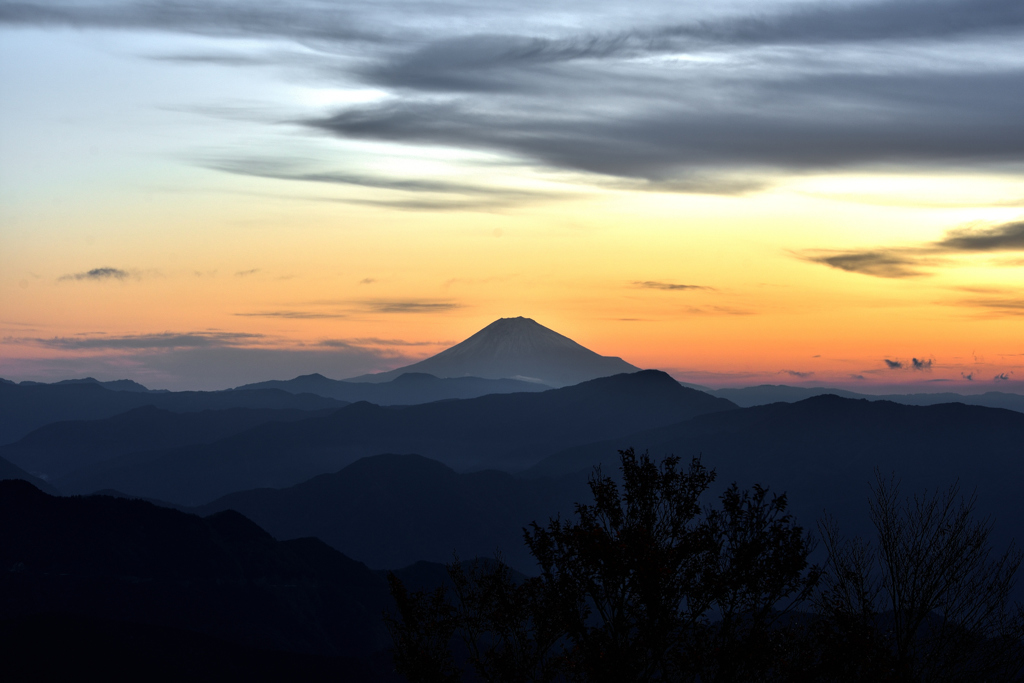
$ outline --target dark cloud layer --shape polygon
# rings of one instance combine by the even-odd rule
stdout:
[[[903,369],[903,364],[901,361],[888,359],[884,359],[885,363],[889,369]]]
[[[310,116],[300,122],[310,130],[345,138],[498,152],[510,163],[529,163],[548,169],[595,174],[663,191],[736,194],[772,185],[782,174],[868,168],[1003,168],[1024,162],[1024,65],[1009,57],[1024,32],[1024,5],[1018,0],[897,0],[853,3],[817,2],[775,6],[753,3],[728,15],[680,7],[627,27],[598,1],[570,25],[541,6],[524,8],[508,3],[375,3],[338,5],[306,0],[282,3],[156,1],[116,3],[0,2],[0,24],[156,30],[221,36],[267,38],[296,43],[311,78],[331,77],[386,93],[381,101]],[[486,202],[522,202],[528,197],[495,197],[476,188],[403,178],[383,179],[356,173],[276,173],[272,168],[267,177],[350,184],[407,192],[460,194],[462,199],[365,199],[366,203],[418,210],[479,209]],[[252,64],[248,54],[173,55],[179,61]],[[914,269],[875,268],[875,274],[901,278]],[[251,167],[231,171],[259,175],[264,171]],[[509,23],[517,10],[529,20]],[[992,54],[978,59],[982,47]]]

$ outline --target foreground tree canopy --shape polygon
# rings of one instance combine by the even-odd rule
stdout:
[[[520,577],[501,562],[448,565],[450,585],[430,592],[409,591],[395,576],[389,577],[399,613],[388,617],[397,668],[413,682],[500,681],[672,681],[1019,680],[1022,664],[1022,609],[1007,605],[1021,554],[1012,550],[992,560],[987,542],[991,523],[972,520],[973,501],[959,501],[957,489],[901,504],[896,485],[879,480],[870,512],[879,534],[878,548],[860,540],[844,541],[833,523],[823,525],[828,560],[823,568],[808,564],[815,543],[787,512],[787,499],[758,486],[744,492],[732,484],[711,507],[701,502],[716,475],[695,458],[684,468],[675,456],[658,463],[631,450],[621,451],[621,485],[597,470],[589,481],[594,503],[577,504],[573,521],[557,519],[524,529],[524,539],[542,571],[538,577]]]

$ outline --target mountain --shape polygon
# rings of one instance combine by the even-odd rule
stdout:
[[[430,358],[392,371],[352,378],[350,382],[386,382],[408,372],[425,373],[441,378],[476,377],[490,379],[511,378],[538,382],[552,386],[560,387],[611,375],[634,372],[640,369],[616,357],[602,356],[528,318],[518,317],[499,319],[460,343]]]
[[[502,472],[489,471],[460,474],[439,462],[415,455],[380,455],[362,459],[335,473],[322,475],[287,489],[261,489],[230,494],[195,510],[202,516],[230,509],[241,512],[279,539],[315,536],[348,556],[357,557],[373,568],[402,567],[417,561],[450,562],[457,551],[462,558],[492,557],[498,549],[511,566],[533,575],[537,566],[523,543],[522,529],[532,521],[544,524],[553,516],[571,514],[573,502],[590,498],[585,475],[527,481]]]
[[[183,392],[151,392],[112,390],[99,383],[71,381],[66,383],[46,384],[16,384],[8,382],[0,383],[0,445],[16,441],[41,426],[59,421],[99,419],[111,417],[135,408],[148,405],[174,412],[189,412],[233,408],[318,410],[344,407],[345,402],[308,394],[297,395],[279,390],[269,389],[241,392],[224,391],[212,392],[187,391]]]
[[[599,463],[607,473],[616,470],[616,449],[632,446],[660,458],[674,453],[685,461],[700,455],[704,464],[717,471],[719,488],[736,480],[742,488],[759,484],[786,494],[798,521],[812,529],[824,511],[836,516],[845,534],[869,534],[867,503],[876,469],[884,478],[893,474],[902,481],[901,491],[906,495],[947,488],[957,482],[965,496],[976,494],[979,515],[993,515],[995,534],[1004,548],[1010,537],[1024,538],[1024,513],[1019,503],[1024,475],[1024,413],[955,403],[932,406],[908,406],[886,401],[853,400],[834,396],[820,396],[793,403],[780,403],[698,416],[678,424],[572,448],[551,456],[526,472],[524,476],[548,477],[588,471]]]
[[[82,622],[106,629],[129,631],[138,624],[145,647],[156,646],[147,629],[159,628],[171,638],[164,655],[184,644],[191,644],[177,655],[194,658],[196,644],[246,657],[263,652],[288,652],[333,659],[305,660],[333,667],[336,680],[349,680],[348,673],[356,680],[382,680],[368,658],[391,644],[380,615],[392,605],[385,577],[312,538],[279,542],[238,512],[226,511],[204,518],[134,500],[101,496],[62,498],[50,496],[19,480],[0,483],[0,564],[5,578],[0,583],[0,631],[11,631],[11,622],[27,624],[50,615],[49,627],[39,635],[50,654],[65,652],[57,634]],[[11,671],[10,653],[5,655],[5,671]]]
[[[109,418],[50,423],[32,432],[15,443],[0,447],[0,456],[36,475],[50,481],[82,468],[128,454],[213,442],[269,422],[289,422],[329,413],[334,409],[314,411],[291,409],[263,409],[235,408],[178,413],[146,405]]]
[[[48,385],[87,384],[93,384],[98,385],[113,391],[117,391],[167,393],[167,390],[152,390],[139,383],[132,380],[125,379],[108,381],[100,381],[90,377],[85,378],[62,380]],[[49,384],[40,382],[28,381],[23,381],[17,384],[21,386],[46,386]]]
[[[951,392],[879,395],[864,394],[835,388],[795,387],[783,385],[760,385],[744,388],[704,389],[707,393],[730,400],[742,407],[749,407],[777,402],[794,402],[815,396],[832,394],[848,398],[874,400],[885,400],[908,405],[926,406],[947,403],[958,403],[1013,410],[1024,413],[1024,395],[991,391],[980,394],[966,395]]]
[[[288,381],[267,381],[236,387],[236,391],[259,389],[278,389],[297,394],[307,393],[350,402],[365,401],[379,405],[409,405],[451,399],[464,399],[499,393],[538,392],[552,388],[544,384],[511,379],[485,379],[478,377],[462,377],[440,378],[425,373],[409,372],[404,373],[389,381],[377,383],[333,380],[318,374],[300,376]]]
[[[58,495],[57,490],[52,487],[49,483],[33,475],[4,458],[0,457],[0,481],[9,480],[23,480],[42,490],[51,495]]]
[[[402,407],[381,407],[361,401],[324,416],[283,423],[265,424],[210,444],[124,455],[77,471],[53,481],[56,486],[67,493],[84,493],[111,488],[129,494],[189,505],[201,504],[234,491],[265,487],[283,488],[327,472],[334,472],[363,457],[384,453],[417,453],[461,470],[498,469],[521,470],[566,447],[677,422],[700,413],[735,409],[734,403],[683,387],[661,371],[645,371],[591,380],[577,385],[536,393],[494,394],[473,399],[445,401]]]

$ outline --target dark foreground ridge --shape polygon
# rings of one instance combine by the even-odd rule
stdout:
[[[389,641],[380,616],[391,603],[384,577],[314,539],[279,542],[235,511],[203,518],[143,502],[102,496],[62,498],[50,496],[22,481],[1,481],[0,490],[0,631],[4,636],[6,674],[25,666],[38,671],[82,650],[82,642],[97,648],[85,654],[85,662],[108,653],[142,665],[138,680],[167,675],[157,667],[167,664],[184,673],[197,666],[209,680],[217,670],[248,673],[257,665],[269,667],[266,674],[287,669],[357,681],[388,680],[390,665],[379,656]]]

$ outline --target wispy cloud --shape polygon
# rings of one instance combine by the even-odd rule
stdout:
[[[250,269],[241,271],[237,271],[235,274],[236,277],[244,277],[256,274],[262,271],[260,268],[254,268]]]
[[[755,315],[754,311],[726,306],[705,306],[701,307],[686,307],[685,313],[700,315],[721,315],[738,316]]]
[[[984,168],[1019,162],[1024,151],[1019,94],[1024,76],[1017,54],[1024,18],[1019,0],[947,0],[730,4],[728,13],[685,3],[666,4],[629,25],[618,8],[596,1],[567,22],[568,8],[505,2],[380,2],[338,5],[309,0],[278,3],[229,0],[101,0],[92,3],[30,0],[0,4],[0,23],[9,25],[155,31],[268,40],[300,49],[308,78],[360,85],[386,94],[377,101],[279,122],[342,138],[496,153],[508,163],[648,182],[663,191],[729,194],[770,185],[785,174],[867,167]],[[229,54],[166,55],[163,59],[244,66],[260,59],[234,50]],[[441,210],[440,202],[383,198],[379,203],[412,210]],[[344,172],[339,178],[293,178],[319,182],[363,182],[367,179]],[[388,187],[397,191],[460,192],[464,190]],[[481,208],[479,198],[447,207]],[[506,197],[499,201],[518,203],[531,199]],[[985,51],[988,62],[966,47]],[[953,48],[962,59],[947,59]]]
[[[933,362],[931,359],[920,359],[916,358],[912,358],[912,370],[930,370],[932,366]]]
[[[887,278],[904,278],[925,276],[931,274],[924,268],[937,266],[950,262],[948,258],[957,255],[1013,251],[1024,251],[1024,220],[1002,224],[979,227],[960,228],[948,231],[942,239],[916,246],[875,248],[861,251],[810,251],[796,254],[804,260],[851,272]]]
[[[885,363],[889,369],[901,369],[904,367],[902,361],[888,359],[884,359]]]
[[[635,287],[667,291],[711,290],[713,291],[714,288],[707,286],[688,284],[680,284],[657,281],[635,281],[631,283]]]
[[[373,312],[380,313],[439,313],[458,309],[464,307],[460,303],[445,301],[403,300],[376,300],[363,302],[363,306]]]
[[[927,274],[919,270],[919,262],[910,256],[902,254],[897,250],[875,250],[859,252],[846,252],[827,255],[810,255],[803,257],[808,261],[826,265],[849,272],[871,275],[888,278],[901,278],[921,276]]]
[[[506,208],[543,201],[572,198],[577,195],[565,192],[528,190],[469,183],[440,178],[389,176],[346,171],[305,170],[308,162],[283,159],[217,159],[201,162],[204,167],[233,174],[280,180],[362,187],[392,192],[439,195],[434,197],[414,197],[393,196],[378,198],[354,197],[333,197],[331,201],[353,204],[379,206],[410,210],[457,210],[461,209],[486,210]]]
[[[99,281],[119,280],[123,281],[132,275],[126,270],[110,267],[100,267],[87,271],[63,275],[58,278],[59,281],[67,281],[71,280],[80,281],[84,280]]]
[[[373,337],[362,337],[360,338],[332,339],[323,340],[317,343],[322,346],[347,348],[352,347],[410,347],[433,346],[451,346],[457,342],[451,341],[413,341],[398,339],[384,339]]]
[[[993,381],[1009,381],[1011,373],[1007,373],[1003,372],[993,377]]]
[[[74,351],[81,350],[115,350],[119,349],[132,350],[145,350],[229,347],[250,344],[259,341],[265,337],[260,334],[221,332],[168,333],[120,336],[86,335],[67,337],[39,338],[4,338],[7,343],[28,343],[50,348]]]
[[[233,314],[234,316],[241,317],[285,318],[286,319],[342,319],[350,316],[345,313],[339,313],[293,310],[277,310],[273,311],[242,312]]]
[[[814,375],[815,373],[812,371],[808,371],[782,370],[781,373],[786,374],[798,378],[806,378]]]

